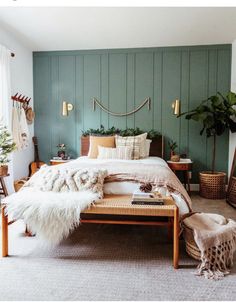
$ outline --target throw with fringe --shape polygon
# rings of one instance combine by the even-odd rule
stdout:
[[[198,267],[196,275],[202,275],[206,278],[216,280],[222,279],[226,275],[230,273],[230,269],[233,264],[233,256],[236,249],[236,222],[231,219],[227,219],[222,216],[217,214],[201,213],[192,213],[192,215],[184,219],[184,224],[193,230],[194,236],[195,241],[198,247],[201,252],[201,262]]]

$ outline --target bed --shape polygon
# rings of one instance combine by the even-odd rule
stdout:
[[[179,211],[181,215],[188,213],[191,209],[190,199],[185,189],[163,159],[162,159],[164,151],[163,136],[151,143],[150,153],[150,157],[138,160],[107,160],[91,159],[86,156],[89,149],[89,137],[81,137],[81,157],[71,162],[61,165],[52,167],[55,169],[67,169],[71,167],[77,166],[81,168],[105,167],[108,171],[109,175],[104,185],[104,198],[81,213],[80,218],[81,223],[125,224],[140,225],[147,225],[164,226],[168,228],[168,237],[174,239],[174,255],[173,262],[175,268],[178,268],[178,253]],[[159,170],[162,170],[173,179],[162,192],[165,200],[165,205],[161,206],[149,206],[131,205],[131,194],[138,189],[142,181],[142,175],[154,175],[158,177]],[[8,218],[2,210],[2,256],[8,256]],[[173,189],[171,193],[172,182],[174,189],[178,187],[181,194],[177,194]],[[123,166],[129,171],[133,171],[133,173],[123,173]],[[137,178],[135,180],[129,177],[133,175]],[[154,183],[157,178],[153,178]]]

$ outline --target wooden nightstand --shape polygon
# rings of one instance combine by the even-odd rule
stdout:
[[[50,161],[50,165],[56,165],[70,162],[72,160],[70,159],[66,160],[60,159],[51,159]]]
[[[180,159],[180,162],[167,161],[168,165],[175,174],[177,170],[178,171],[182,171],[183,173],[184,179],[184,183],[185,189],[187,185],[187,188],[189,195],[191,194],[190,185],[189,171],[193,170],[192,169],[193,162],[189,159]]]

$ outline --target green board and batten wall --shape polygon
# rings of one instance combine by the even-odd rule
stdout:
[[[181,108],[182,112],[195,107],[201,101],[214,94],[218,91],[225,93],[230,90],[231,51],[231,45],[212,45],[210,46],[175,47],[132,49],[92,50],[80,51],[35,52],[33,56],[34,64],[34,103],[36,115],[35,124],[35,134],[38,138],[41,159],[47,161],[57,153],[57,143],[64,143],[68,145],[72,156],[78,156],[80,151],[80,141],[81,131],[90,128],[98,128],[101,124],[107,127],[115,126],[120,128],[133,127],[139,127],[146,130],[153,128],[160,131],[166,138],[176,140],[179,146],[179,152],[187,152],[189,157],[194,161],[194,181],[197,181],[197,171],[209,169],[211,161],[211,154],[212,142],[204,136],[199,136],[200,125],[194,121],[189,122],[183,118],[177,118],[172,114],[171,103],[177,98],[181,100]],[[109,115],[98,108],[93,112],[92,97],[98,98],[104,106],[115,112],[126,112],[135,108],[147,97],[151,97],[151,111],[146,106],[136,113],[126,117],[117,117]],[[227,171],[228,157],[228,133],[218,140],[217,169]],[[75,105],[75,110],[70,113],[68,117],[61,117],[61,107],[63,99]],[[166,147],[166,158],[169,152]]]

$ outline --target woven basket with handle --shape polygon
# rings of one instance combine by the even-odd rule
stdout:
[[[222,172],[218,172],[212,173],[209,171],[199,172],[200,186],[200,196],[209,199],[221,199],[225,198],[225,193],[226,177],[226,173]]]
[[[183,224],[183,234],[185,241],[185,245],[186,251],[189,255],[191,257],[197,260],[200,260],[201,258],[201,253],[198,247],[195,242],[194,237],[193,230],[184,224],[184,221]]]

